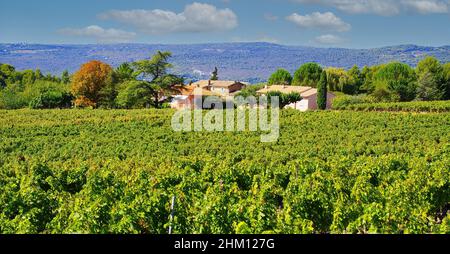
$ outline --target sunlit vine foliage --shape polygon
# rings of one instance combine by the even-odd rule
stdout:
[[[173,110],[106,111],[102,110],[22,110],[18,111],[0,111],[0,233],[167,233],[172,195],[176,195],[174,233],[450,233],[450,217],[447,213],[450,201],[450,113],[425,114],[374,112],[312,112],[282,111],[280,137],[276,143],[261,143],[259,132],[174,132],[169,125]]]

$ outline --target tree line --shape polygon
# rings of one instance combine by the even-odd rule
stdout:
[[[82,108],[90,107],[95,108],[162,108],[167,107],[167,99],[175,92],[173,87],[184,83],[183,78],[169,73],[169,69],[173,67],[169,62],[172,53],[159,51],[149,59],[128,63],[124,63],[114,69],[110,65],[96,60],[85,63],[71,76],[66,70],[60,77],[49,75],[43,76],[39,70],[34,71],[28,70],[21,72],[16,70],[12,65],[0,64],[0,108],[7,109],[15,109],[27,107],[36,109],[65,108],[75,107]]]
[[[361,70],[357,65],[348,70],[333,67],[325,68],[316,63],[307,63],[301,66],[293,75],[284,69],[279,69],[270,76],[268,82],[269,85],[281,85],[308,86],[316,88],[320,84],[321,76],[326,75],[326,87],[329,91],[342,93],[348,95],[366,95],[368,100],[375,102],[403,102],[416,100],[419,101],[450,100],[450,63],[442,64],[439,60],[434,57],[426,57],[418,63],[417,67],[413,68],[406,64],[398,62],[393,62],[369,67],[365,66]]]
[[[79,107],[106,108],[163,108],[168,107],[168,99],[177,91],[173,88],[184,83],[183,78],[168,72],[173,66],[169,61],[172,53],[159,51],[149,59],[128,63],[124,63],[115,69],[109,65],[100,61],[91,61],[82,65],[79,70],[72,75],[66,70],[59,77],[49,74],[43,75],[39,69],[35,70],[16,71],[13,66],[6,64],[0,64],[0,109],[15,109],[27,107],[38,109]],[[413,68],[406,64],[396,62],[361,68],[355,66],[349,70],[332,67],[325,68],[316,63],[307,63],[301,66],[293,75],[284,69],[279,69],[269,77],[267,85],[275,85],[310,86],[318,89],[318,107],[323,110],[326,106],[326,95],[328,91],[344,94],[349,96],[341,96],[335,100],[341,105],[365,102],[392,102],[450,100],[450,63],[443,64],[433,57],[426,57],[418,63],[417,67]],[[282,100],[282,106],[302,98],[297,94],[286,95],[269,93],[269,97],[278,95]],[[263,85],[255,85],[243,90],[240,95],[247,96],[252,95],[256,96],[256,91],[260,89]],[[213,78],[217,78],[217,67],[213,73]]]

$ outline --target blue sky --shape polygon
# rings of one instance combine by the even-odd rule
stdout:
[[[429,46],[450,45],[450,0],[205,0],[201,1],[173,0],[90,0],[64,1],[44,0],[36,1],[14,0],[0,3],[0,42],[5,43],[25,42],[30,43],[112,43],[127,42],[173,44],[221,42],[236,42],[263,41],[289,45],[300,45],[324,47],[368,48],[404,44],[415,44]]]

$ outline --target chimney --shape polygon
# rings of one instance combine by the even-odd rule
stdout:
[[[212,82],[211,84],[211,80],[208,80],[208,86],[211,86]]]

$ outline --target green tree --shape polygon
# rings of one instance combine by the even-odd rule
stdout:
[[[0,72],[1,72],[7,77],[12,76],[15,71],[15,68],[12,66],[8,64],[1,64],[0,67]]]
[[[144,82],[148,82],[147,88],[149,88],[148,94],[151,94],[152,98],[152,105],[157,108],[161,107],[162,101],[162,97],[171,92],[174,85],[183,84],[182,79],[177,77],[173,75],[168,74],[168,70],[174,66],[167,61],[173,55],[169,52],[163,52],[159,51],[149,60],[143,60],[133,63],[134,68],[135,67],[137,75],[142,75]]]
[[[318,85],[317,90],[317,103],[318,109],[323,110],[325,110],[327,107],[327,92],[328,94],[327,88],[328,86],[327,81],[327,77],[326,72],[322,72]]]
[[[66,70],[65,69],[62,73],[61,78],[61,82],[64,84],[69,84],[70,82],[70,75],[68,71]]]
[[[37,80],[42,79],[44,77],[40,69],[36,69],[35,72],[36,81]]]
[[[116,104],[121,108],[125,108],[129,109],[134,108],[143,108],[150,107],[153,101],[152,98],[154,91],[153,87],[152,87],[151,83],[143,81],[134,80],[130,80],[124,82],[119,85],[118,94],[116,98]]]
[[[293,79],[291,75],[288,70],[283,69],[279,69],[271,75],[268,81],[268,84],[271,85],[291,85],[292,83],[292,79]]]
[[[2,73],[4,82],[4,86],[18,82],[21,82],[22,76],[20,72],[16,72],[15,68],[11,65],[7,64],[4,64],[0,65],[0,72]]]
[[[57,81],[57,79],[49,73],[46,75],[45,75],[43,79],[47,81]]]
[[[417,64],[416,72],[418,79],[418,90],[417,99],[424,100],[439,100],[445,98],[446,89],[444,83],[444,70],[442,65],[439,60],[434,57],[426,57]]]
[[[360,91],[360,87],[361,87],[363,83],[363,79],[362,74],[358,66],[354,65],[347,73],[348,77],[348,84],[346,88],[344,89],[343,90],[344,93],[349,94],[356,94]]]
[[[331,91],[342,91],[341,88],[341,80],[345,79],[346,81],[347,77],[347,72],[342,68],[337,68],[331,67],[326,69],[328,85],[328,89]]]
[[[36,80],[35,73],[31,70],[26,70],[22,72],[22,84],[26,85],[27,84],[33,84]]]
[[[283,108],[288,105],[299,101],[303,99],[299,93],[291,93],[287,94],[277,91],[272,91],[268,93],[267,94],[268,102],[271,103],[271,98],[274,97],[278,97],[279,99],[279,107],[282,108]]]
[[[6,88],[6,76],[1,70],[1,66],[4,64],[0,63],[0,89],[4,88],[5,86]]]
[[[429,73],[435,76],[435,78],[439,78],[438,79],[442,78],[443,71],[443,67],[439,60],[434,57],[428,56],[419,62],[416,69],[416,74],[417,72],[418,77],[420,77]]]
[[[262,89],[267,85],[263,83],[259,83],[261,84],[256,84],[248,86],[247,86],[236,94],[236,97],[241,96],[245,98],[250,97],[250,96],[257,97],[259,96],[257,92],[258,91]]]
[[[212,71],[212,75],[210,79],[210,80],[214,81],[219,79],[218,76],[218,69],[216,66],[213,72]]]
[[[154,97],[155,102],[157,102],[154,107],[158,107],[161,106],[158,100],[162,97],[167,97],[171,96],[175,92],[179,92],[177,91],[172,88],[176,85],[184,84],[184,80],[183,78],[173,74],[169,74],[164,76],[157,79],[153,86],[155,92],[153,97]]]
[[[337,87],[338,87],[337,91],[340,91],[346,94],[353,95],[358,94],[363,83],[363,77],[361,72],[358,67],[359,66],[354,65],[349,71],[343,71],[344,73],[339,76],[339,81]],[[336,81],[328,79],[329,74],[328,76],[327,74],[327,78],[330,88],[330,82],[334,83]]]
[[[413,100],[416,96],[417,80],[416,75],[414,71],[409,65],[397,62],[394,62],[384,65],[375,73],[374,78],[373,85],[375,88],[372,94],[381,101],[409,101]]]
[[[0,91],[0,108],[3,109],[18,109],[26,107],[28,103],[27,99],[23,96],[24,86],[20,84],[14,83],[10,83],[4,88]]]
[[[423,75],[420,75],[418,81],[417,94],[416,98],[419,100],[429,101],[436,100],[441,100],[446,92],[442,89],[441,89],[440,85],[433,74],[429,72],[428,72]]]
[[[136,75],[135,71],[130,63],[122,63],[121,65],[116,68],[114,72],[116,81],[120,83],[126,81],[135,80],[137,75]]]
[[[5,87],[6,87],[6,80],[4,75],[2,75],[4,74],[0,72],[0,89],[1,89]]]
[[[444,95],[444,99],[446,100],[450,100],[450,62],[449,62],[443,65],[443,79]]]
[[[29,103],[29,107],[35,109],[42,109],[65,108],[70,108],[72,104],[73,97],[69,91],[68,86],[59,83],[47,81],[37,81],[31,89],[33,91],[29,94],[33,95]]]
[[[373,75],[373,71],[368,66],[364,66],[362,70],[361,69],[362,83],[360,88],[360,92],[365,93],[367,93],[368,92]]]
[[[283,107],[287,106],[287,105],[301,101],[303,99],[299,93],[292,92],[292,93],[282,95],[282,101]]]
[[[57,108],[70,107],[71,105],[72,96],[70,95],[69,86],[57,82],[41,80],[37,80],[33,83],[24,84],[18,83],[14,83],[10,84],[0,92],[0,108],[11,109],[16,109],[28,107],[35,108]]]
[[[304,86],[317,87],[317,83],[319,82],[323,69],[322,68],[319,64],[315,63],[307,63],[303,65],[295,72],[293,80],[292,85],[297,86]]]
[[[161,87],[171,87],[172,84],[182,84],[183,82],[182,78],[174,75],[166,75],[156,82],[152,83],[145,81],[132,80],[126,81],[119,85],[118,94],[116,99],[116,103],[119,107],[124,108],[146,108],[153,107],[157,108],[161,106],[159,99],[164,96],[168,97],[173,92],[169,89],[161,89]]]
[[[99,92],[99,100],[98,107],[111,109],[116,107],[115,101],[118,94],[117,88],[117,84],[114,79],[113,77],[110,82],[106,83],[104,87],[103,86]]]
[[[149,60],[143,60],[132,63],[136,70],[137,75],[141,75],[146,81],[153,82],[159,78],[167,74],[168,70],[174,66],[167,61],[172,56],[172,52],[163,52],[159,51]]]

